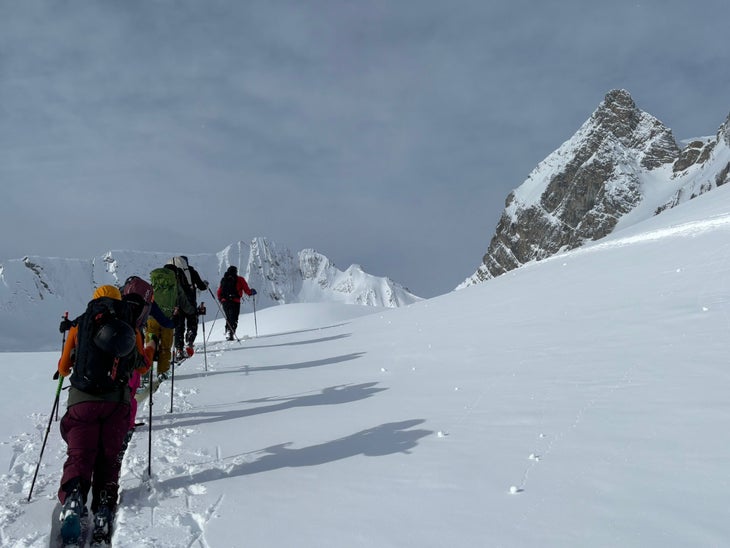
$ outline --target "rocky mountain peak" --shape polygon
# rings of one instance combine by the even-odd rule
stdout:
[[[681,154],[670,129],[657,119],[638,108],[627,90],[612,90],[574,136],[539,164],[524,183],[509,195],[495,234],[478,270],[459,287],[463,287],[497,276],[531,261],[543,259],[560,251],[581,246],[585,241],[599,239],[612,231],[621,217],[636,207],[643,200],[641,174],[675,163]]]
[[[595,123],[596,131],[601,138],[615,137],[622,145],[638,153],[641,167],[648,169],[654,169],[662,165],[673,162],[679,154],[679,148],[672,134],[671,130],[654,117],[638,108],[627,90],[612,90],[606,95],[604,100],[594,113],[591,118]]]
[[[612,90],[605,97],[604,101],[594,113],[594,117],[598,126],[619,137],[624,137],[629,136],[640,122],[641,118],[641,112],[637,107],[630,94],[624,90]]]

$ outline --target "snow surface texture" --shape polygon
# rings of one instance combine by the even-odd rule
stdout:
[[[256,338],[251,314],[243,314],[239,332],[253,337],[241,342],[222,342],[222,324],[208,325],[207,372],[202,351],[184,363],[175,377],[173,410],[170,414],[170,384],[163,385],[154,403],[152,478],[146,478],[148,428],[139,427],[123,466],[121,503],[114,538],[114,547],[300,547],[304,548],[545,547],[653,547],[726,546],[730,538],[727,430],[730,424],[728,327],[730,323],[730,188],[723,187],[584,248],[534,263],[474,287],[402,308],[377,310],[338,304],[285,305],[260,311]],[[0,546],[46,547],[65,448],[54,422],[31,503],[25,502],[52,404],[55,382],[50,378],[59,352],[1,354],[5,385],[0,432]]]
[[[149,280],[149,272],[167,263],[176,252],[110,251],[91,260],[38,257],[27,257],[21,260],[10,260],[0,266],[0,348],[7,351],[50,350],[56,347],[57,327],[63,314],[68,311],[72,318],[83,311],[95,288],[104,284],[122,285],[128,276],[135,274]],[[241,242],[228,246],[217,254],[189,255],[189,262],[210,284],[210,289],[215,293],[222,275],[230,265],[236,266],[252,287],[257,289],[256,306],[260,309],[277,304],[331,302],[381,307],[399,307],[422,300],[390,279],[366,274],[359,265],[352,265],[342,272],[325,256],[311,249],[302,250],[296,254],[265,238],[255,238],[249,243]],[[215,316],[217,308],[210,292],[199,292],[198,301],[207,303],[210,315]],[[249,299],[243,306],[250,311],[253,305]]]

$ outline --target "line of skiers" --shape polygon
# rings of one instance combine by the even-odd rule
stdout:
[[[61,333],[68,331],[55,377],[61,386],[64,377],[70,377],[67,410],[60,422],[61,436],[67,444],[67,455],[58,493],[61,510],[61,537],[64,545],[78,543],[82,532],[82,522],[88,514],[87,499],[91,490],[90,510],[94,515],[91,537],[94,543],[108,543],[111,539],[113,519],[117,504],[122,458],[135,428],[137,400],[133,396],[156,360],[158,382],[167,379],[173,357],[176,362],[193,355],[199,316],[205,307],[197,305],[197,291],[209,290],[209,285],[188,262],[186,256],[179,256],[150,272],[150,283],[137,276],[130,276],[121,289],[111,285],[97,287],[85,312],[74,320],[63,319],[60,326]],[[226,317],[226,339],[234,339],[243,294],[252,296],[257,294],[238,273],[236,267],[230,266],[218,286],[217,296]]]

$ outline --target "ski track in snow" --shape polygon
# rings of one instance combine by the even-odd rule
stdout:
[[[148,426],[138,426],[123,461],[120,479],[120,498],[112,544],[124,546],[154,546],[158,548],[181,546],[211,548],[205,537],[206,527],[225,500],[223,494],[212,501],[207,500],[205,487],[201,484],[190,484],[182,488],[161,488],[160,484],[171,478],[188,477],[203,470],[217,469],[223,474],[237,463],[224,463],[220,458],[210,459],[210,455],[197,454],[205,459],[198,463],[182,462],[191,455],[182,453],[186,440],[195,429],[175,426],[175,413],[189,410],[193,407],[188,399],[198,391],[184,383],[174,383],[174,413],[170,414],[170,381],[154,394],[152,445],[152,477],[148,477]],[[0,476],[0,546],[18,548],[48,546],[50,542],[50,511],[48,531],[25,531],[21,538],[19,531],[23,531],[24,514],[28,511],[28,495],[50,416],[34,413],[28,418],[34,423],[34,432],[22,433],[1,444],[10,447],[8,470]],[[43,499],[55,501],[61,466],[65,459],[65,444],[61,441],[54,452],[47,444],[33,491],[32,500]],[[139,405],[137,421],[149,421],[149,403]],[[136,525],[142,517],[150,526],[143,536]],[[58,437],[59,423],[53,419],[49,437]],[[214,354],[208,354],[209,367],[215,363]],[[185,497],[185,505],[174,502],[181,496]],[[186,373],[184,366],[179,371]]]
[[[188,398],[198,393],[198,388],[190,388],[188,384],[175,382],[174,387],[173,413],[170,414],[170,389],[172,385],[169,380],[153,395],[152,478],[148,474],[149,431],[147,426],[139,427],[133,437],[123,463],[120,481],[120,503],[117,513],[114,540],[123,537],[125,546],[188,547],[213,548],[206,539],[206,528],[224,502],[224,494],[213,500],[207,495],[207,488],[202,484],[192,483],[192,478],[204,472],[219,473],[224,476],[237,465],[251,461],[251,455],[243,455],[225,463],[220,457],[220,446],[214,458],[205,451],[193,451],[191,455],[200,457],[199,461],[191,462],[189,448],[185,455],[186,440],[197,429],[174,425],[176,414],[194,409]],[[207,354],[208,372],[215,372],[216,356],[232,345],[223,343],[219,345],[209,345]],[[138,408],[137,420],[149,421],[149,400]],[[149,527],[144,536],[138,534],[134,525],[142,517]],[[180,374],[188,374],[193,367],[188,359],[176,371]],[[180,478],[191,478],[191,483],[169,481]],[[183,506],[174,501],[182,497],[186,500]],[[202,348],[197,351],[203,360]]]
[[[47,546],[49,539],[49,531],[24,531],[24,536],[19,539],[13,531],[17,529],[23,529],[21,521],[26,511],[28,495],[50,416],[34,413],[28,417],[35,424],[35,431],[31,433],[21,433],[2,445],[11,445],[12,451],[7,472],[0,476],[0,492],[2,497],[0,507],[0,545],[4,547],[18,547]],[[51,492],[55,499],[57,476],[48,473],[49,465],[53,457],[47,447],[44,459],[39,471],[34,488],[34,498],[42,497],[41,493]],[[58,428],[58,423],[54,420],[50,428]],[[59,452],[56,457],[62,458],[63,453]]]
[[[149,433],[148,426],[139,427],[134,435],[123,464],[117,525],[115,535],[123,535],[127,545],[146,546],[198,546],[205,548],[210,546],[205,538],[205,528],[222,502],[223,496],[210,505],[204,501],[207,488],[198,484],[191,484],[183,488],[166,489],[159,486],[172,477],[189,476],[199,471],[200,465],[181,462],[181,449],[194,429],[175,426],[175,413],[190,410],[189,397],[197,393],[197,389],[176,383],[174,389],[173,414],[169,414],[171,381],[167,381],[153,396],[152,453],[152,477],[148,477],[148,457]],[[153,534],[148,537],[135,536],[135,529],[126,525],[144,517]],[[149,421],[149,401],[138,408],[137,420]],[[166,500],[184,496],[186,503],[182,511],[177,505],[167,505]],[[175,538],[174,544],[168,544],[161,539]],[[177,529],[178,533],[174,535],[169,534],[169,529]],[[186,369],[183,364],[178,371],[182,372]],[[159,537],[153,533],[159,531]]]

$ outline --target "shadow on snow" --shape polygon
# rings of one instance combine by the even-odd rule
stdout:
[[[291,396],[264,398],[238,402],[238,404],[272,403],[268,405],[264,405],[252,408],[221,411],[212,411],[176,413],[170,423],[154,425],[152,429],[161,428],[195,426],[222,421],[235,420],[242,418],[290,409],[312,406],[339,405],[366,399],[380,392],[387,390],[387,388],[377,388],[375,382],[354,385],[338,385],[325,388],[319,393]],[[232,403],[225,406],[236,405]]]
[[[252,372],[305,369],[315,367],[330,365],[344,362],[356,359],[361,357],[366,353],[362,352],[353,353],[316,360],[287,364],[263,366],[251,366],[247,365],[228,369],[204,372],[198,372],[190,374],[183,374],[175,373],[175,380],[183,380],[223,374],[240,373],[247,375]]]
[[[255,452],[262,454],[258,459],[249,462],[245,456],[232,457],[233,463],[163,480],[155,483],[156,488],[164,490],[173,490],[187,487],[191,485],[272,471],[278,469],[321,465],[361,455],[371,457],[376,457],[399,453],[409,454],[421,438],[431,435],[433,431],[424,429],[408,430],[426,421],[422,419],[413,419],[404,421],[387,423],[357,432],[348,436],[324,443],[301,448],[290,448],[291,442],[271,446]],[[137,500],[144,496],[147,487],[141,485],[132,489],[125,489],[124,496]]]
[[[232,346],[236,343],[228,343],[228,346],[222,347],[218,346],[210,348],[206,348],[206,353],[219,352],[226,352],[265,348],[271,348],[303,345],[334,341],[350,337],[350,333],[341,334],[306,340],[272,344],[249,344],[251,341],[260,339],[261,337],[240,340],[237,346]]]

